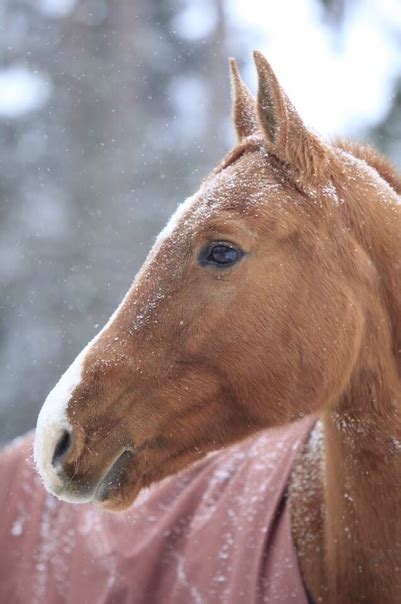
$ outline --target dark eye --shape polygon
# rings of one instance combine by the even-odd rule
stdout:
[[[200,259],[202,265],[210,264],[223,267],[234,264],[241,259],[243,255],[243,251],[231,245],[223,243],[215,243],[203,250]]]

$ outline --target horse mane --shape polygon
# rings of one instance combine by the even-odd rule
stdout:
[[[378,272],[382,288],[382,292],[391,324],[393,343],[393,352],[398,368],[401,375],[401,250],[400,242],[401,238],[401,203],[394,202],[397,195],[401,195],[401,176],[393,165],[382,155],[370,146],[365,145],[341,139],[334,142],[334,147],[353,156],[356,160],[360,160],[377,172],[377,179],[383,181],[383,192],[381,196],[382,201],[393,193],[393,203],[378,203],[376,193],[372,191],[371,185],[360,176],[360,183],[344,208],[345,213],[357,240],[371,259]],[[347,187],[343,184],[342,196],[347,199]],[[392,188],[388,192],[384,191],[386,185]]]
[[[368,165],[375,169],[382,178],[395,190],[397,194],[401,195],[401,175],[392,164],[389,160],[369,145],[363,145],[354,141],[350,141],[345,139],[339,139],[335,141],[335,146],[353,155],[358,159],[365,161]]]

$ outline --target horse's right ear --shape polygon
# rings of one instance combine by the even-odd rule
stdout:
[[[231,74],[231,78],[233,99],[232,114],[234,124],[239,141],[246,137],[256,133],[260,128],[258,122],[256,108],[256,104],[251,92],[243,81],[240,75],[237,64],[234,58],[229,59]]]
[[[258,76],[258,83],[257,112],[261,128],[263,132],[268,151],[292,167],[300,182],[318,179],[323,174],[327,161],[326,149],[319,139],[307,129],[302,120],[285,93],[282,89],[269,63],[260,52],[255,51],[254,55]]]

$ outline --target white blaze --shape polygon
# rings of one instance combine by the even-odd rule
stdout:
[[[66,412],[68,403],[72,393],[81,380],[83,363],[90,344],[84,348],[64,374],[45,400],[38,417],[34,445],[34,458],[40,474],[44,482],[47,489],[52,492],[57,491],[62,487],[61,481],[58,477],[52,465],[52,460],[55,448],[62,435],[64,430],[71,432],[72,428],[68,420]]]

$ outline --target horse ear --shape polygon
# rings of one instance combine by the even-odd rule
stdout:
[[[242,79],[239,72],[237,64],[234,58],[229,59],[231,74],[231,79],[233,99],[232,114],[235,127],[239,141],[248,136],[256,133],[259,128],[257,117],[255,101],[250,91]]]
[[[313,179],[321,175],[327,160],[325,147],[313,133],[309,132],[295,109],[282,89],[270,65],[264,56],[259,51],[255,51],[254,56],[258,77],[257,112],[260,124],[266,140],[269,152],[290,165],[301,179],[308,180]]]

